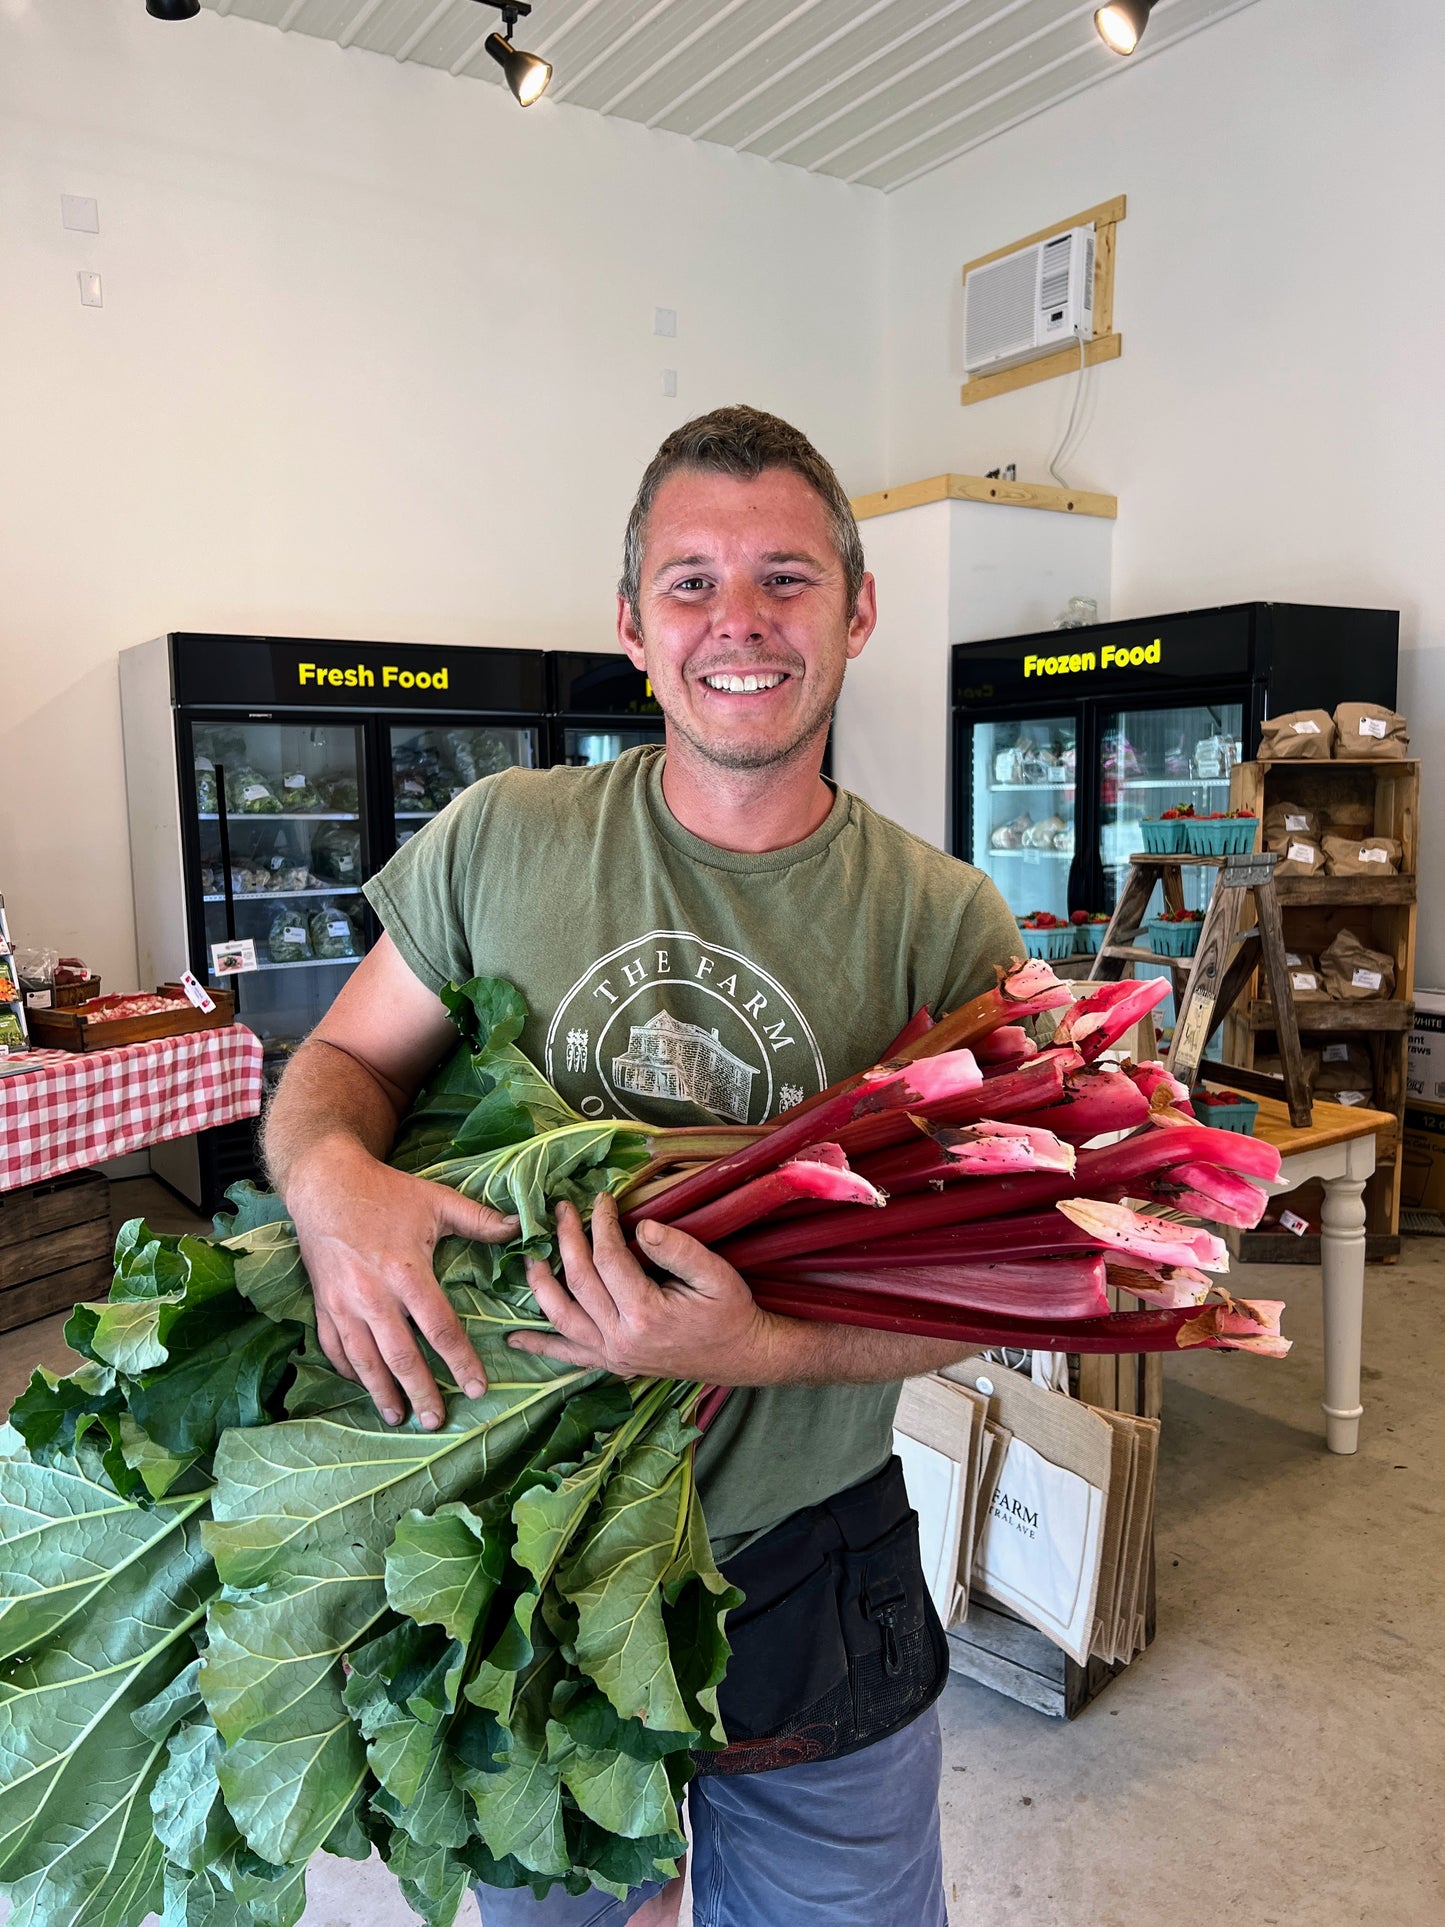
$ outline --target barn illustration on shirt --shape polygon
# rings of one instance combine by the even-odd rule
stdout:
[[[683,1101],[738,1122],[748,1121],[752,1083],[758,1072],[721,1044],[718,1032],[677,1020],[664,1011],[643,1025],[631,1027],[627,1052],[612,1058],[612,1079],[618,1091],[645,1098]]]

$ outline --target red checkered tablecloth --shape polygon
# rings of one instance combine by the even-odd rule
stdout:
[[[38,1052],[34,1065],[0,1077],[0,1192],[40,1181],[133,1152],[148,1145],[256,1115],[262,1102],[262,1046],[256,1035],[242,1025],[230,1026],[91,1053]]]

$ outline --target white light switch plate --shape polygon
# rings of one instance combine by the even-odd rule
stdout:
[[[99,308],[103,306],[101,274],[93,271],[81,271],[78,275],[81,304],[87,307]]]
[[[99,233],[98,202],[92,198],[68,195],[61,195],[62,224],[65,229],[82,232]]]

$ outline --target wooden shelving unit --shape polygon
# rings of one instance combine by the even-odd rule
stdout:
[[[1365,1190],[1367,1257],[1375,1260],[1396,1258],[1399,1250],[1400,1137],[1405,1099],[1408,1044],[1414,1011],[1419,812],[1419,763],[1411,760],[1243,763],[1232,773],[1231,806],[1251,809],[1261,820],[1270,805],[1288,799],[1328,819],[1343,806],[1372,809],[1372,827],[1360,834],[1394,838],[1403,848],[1399,875],[1281,878],[1276,887],[1288,947],[1317,956],[1346,928],[1395,962],[1396,982],[1392,999],[1351,1002],[1295,1000],[1298,1028],[1307,1049],[1314,1039],[1356,1042],[1368,1046],[1372,1067],[1374,1108],[1396,1118],[1396,1132],[1377,1139],[1377,1169]],[[1255,994],[1226,1025],[1226,1054],[1231,1062],[1252,1069],[1259,1040],[1272,1034],[1274,1011],[1268,1001]],[[1238,1255],[1252,1261],[1308,1262],[1318,1237],[1297,1239],[1282,1231],[1241,1234]]]

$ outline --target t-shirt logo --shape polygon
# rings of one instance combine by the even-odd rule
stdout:
[[[656,1123],[688,1123],[696,1113],[737,1123],[758,1123],[823,1088],[827,1081],[821,1053],[796,1001],[777,979],[742,955],[686,932],[652,931],[591,964],[562,999],[547,1033],[544,1070],[549,1080],[584,1116],[625,1115]]]

